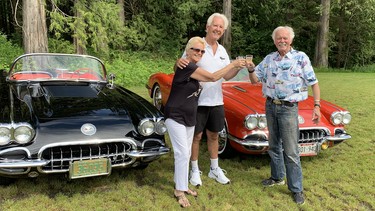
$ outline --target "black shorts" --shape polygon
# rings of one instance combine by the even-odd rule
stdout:
[[[218,106],[198,106],[197,115],[197,122],[195,128],[195,134],[202,132],[203,132],[204,129],[207,129],[212,132],[220,132],[224,127],[224,116],[225,118],[224,112],[224,108],[223,104]]]

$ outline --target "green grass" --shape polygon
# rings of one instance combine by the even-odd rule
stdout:
[[[229,185],[221,185],[208,178],[209,159],[206,144],[202,143],[199,163],[202,171],[203,186],[198,189],[199,195],[196,200],[189,196],[192,206],[191,210],[375,210],[375,182],[374,177],[375,169],[374,158],[375,138],[373,127],[375,123],[375,101],[374,96],[375,73],[334,73],[318,72],[318,77],[320,84],[322,98],[335,103],[351,111],[353,118],[347,130],[352,135],[352,139],[323,152],[316,157],[302,157],[302,161],[306,202],[302,207],[296,206],[286,186],[264,188],[259,184],[262,179],[269,177],[269,159],[268,155],[260,156],[239,156],[232,159],[220,160],[220,166],[228,171],[228,176],[233,182]],[[10,186],[0,187],[0,210],[54,210],[58,211],[79,210],[181,210],[173,196],[173,154],[169,153],[143,170],[134,170],[130,169],[116,170],[108,177],[91,178],[67,181],[60,175],[50,175],[50,177],[41,177],[34,180],[19,180]],[[150,100],[143,85],[130,88],[145,98]]]

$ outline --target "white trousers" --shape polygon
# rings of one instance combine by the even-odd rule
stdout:
[[[194,130],[195,126],[191,127],[187,127],[177,122],[172,119],[168,118],[165,122],[167,127],[169,136],[173,147],[174,155],[174,174],[175,190],[186,191],[188,190],[188,183],[189,165],[191,153],[192,143],[194,134]]]

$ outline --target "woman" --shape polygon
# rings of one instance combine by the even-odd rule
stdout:
[[[196,121],[196,116],[198,103],[198,99],[201,89],[198,81],[209,82],[213,82],[222,78],[226,73],[232,69],[236,69],[245,67],[245,59],[236,60],[225,67],[213,73],[211,73],[197,66],[196,64],[202,57],[205,52],[205,41],[200,37],[193,37],[188,42],[186,46],[186,59],[189,60],[189,64],[185,67],[176,69],[169,98],[166,104],[164,112],[169,135],[173,146],[175,163],[174,175],[175,187],[174,194],[177,199],[179,204],[183,207],[187,207],[191,205],[185,195],[186,194],[196,197],[198,193],[188,188],[188,174],[192,143]]]

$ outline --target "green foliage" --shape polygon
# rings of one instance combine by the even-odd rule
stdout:
[[[375,62],[375,20],[375,0],[349,0],[347,1],[333,1],[334,3],[332,7],[330,24],[333,35],[333,40],[331,43],[331,52],[330,61],[331,65],[337,67],[350,68],[359,65],[361,66]]]
[[[244,0],[241,0],[233,2],[232,19],[232,57],[252,53],[257,59],[262,58],[271,52],[276,50],[271,37],[272,32],[277,26],[284,25],[289,25],[295,30],[296,36],[293,45],[296,49],[303,51],[311,57],[314,55],[315,37],[310,35],[316,35],[318,18],[314,9],[319,4],[315,1],[297,2],[291,0],[285,1],[278,0],[274,1],[263,1],[251,2]]]
[[[118,15],[119,7],[116,0],[81,0],[77,1],[65,0],[46,1],[49,32],[49,38],[62,41],[61,47],[57,42],[49,44],[59,51],[63,51],[64,39],[73,43],[73,38],[77,38],[78,44],[89,52],[110,59],[112,51],[146,51],[156,53],[168,54],[172,57],[179,57],[188,39],[193,36],[204,36],[207,18],[214,12],[223,12],[223,1],[211,0],[124,0],[125,22],[121,22]],[[231,56],[244,55],[250,53],[254,55],[254,60],[258,61],[269,53],[276,50],[270,35],[274,28],[280,25],[289,25],[294,28],[296,35],[293,45],[296,49],[303,51],[313,59],[321,11],[321,1],[316,0],[312,1],[308,0],[296,1],[291,0],[257,1],[237,0],[232,2],[232,37]],[[329,66],[339,68],[350,68],[375,63],[375,0],[331,0],[329,43]],[[22,34],[20,28],[7,29],[8,36],[12,36],[12,41],[20,44]],[[7,14],[0,14],[2,18]],[[16,23],[10,24],[17,27]]]
[[[6,35],[3,35],[1,32],[0,35],[0,69],[9,69],[12,61],[16,58],[21,54],[22,54],[23,50],[22,48],[13,44],[9,41],[7,39]]]
[[[49,38],[48,42],[49,52],[54,53],[66,53],[71,54],[75,53],[75,49],[72,43],[66,40],[54,38]]]
[[[114,73],[116,76],[116,83],[125,85],[126,86],[137,86],[146,84],[149,76],[153,73],[158,72],[164,72],[169,73],[173,72],[173,67],[176,60],[173,60],[168,57],[158,54],[154,54],[147,52],[126,52],[124,53],[116,53],[111,61],[106,61],[107,73]]]

